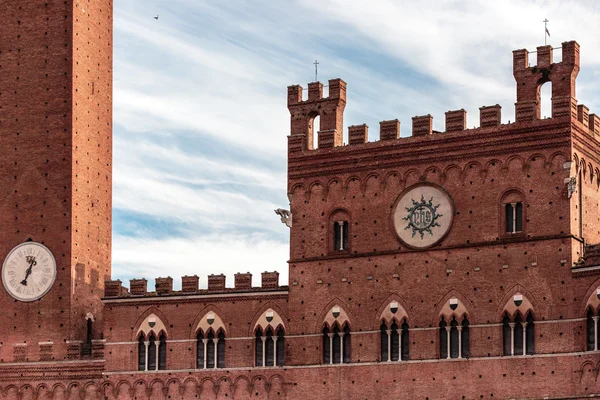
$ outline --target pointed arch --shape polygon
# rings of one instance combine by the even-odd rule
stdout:
[[[373,330],[380,329],[381,324],[385,322],[388,326],[395,320],[400,326],[404,321],[408,321],[409,317],[406,311],[409,307],[405,300],[398,293],[391,293],[381,304],[373,322]],[[393,302],[398,302],[398,309],[395,313],[390,309]]]
[[[260,308],[255,314],[249,327],[248,337],[252,337],[258,327],[264,330],[270,327],[275,331],[281,326],[286,331],[289,329],[286,323],[286,314],[273,302],[269,301]],[[269,312],[273,312],[272,321],[267,321],[267,315]]]
[[[520,311],[523,318],[526,318],[527,312],[532,312],[534,316],[538,319],[539,315],[543,315],[543,312],[538,308],[536,299],[533,294],[520,284],[517,283],[507,289],[504,296],[499,303],[496,314],[496,321],[501,322],[506,311],[508,311],[508,315],[511,320],[516,316],[517,311]],[[523,297],[523,303],[518,307],[514,302],[514,296],[520,293]]]
[[[165,315],[156,308],[151,307],[142,314],[136,323],[137,329],[133,329],[134,335],[133,340],[137,340],[142,335],[147,338],[153,333],[158,337],[163,332],[168,336],[167,328],[169,325]]]
[[[207,332],[211,326],[215,333],[217,333],[219,329],[223,330],[226,336],[230,336],[226,325],[221,317],[223,313],[221,309],[213,303],[209,303],[198,313],[192,325],[189,338],[192,339],[196,339],[199,332],[204,327],[203,333],[207,333]],[[210,325],[208,322],[208,313],[214,313],[215,319]]]
[[[438,326],[441,317],[448,323],[455,317],[459,324],[465,316],[472,322],[472,305],[467,299],[459,290],[452,288],[436,303],[436,310],[432,322],[432,326]],[[457,299],[458,303],[456,309],[451,309],[450,300],[454,298]]]
[[[350,324],[352,319],[350,314],[346,310],[348,309],[345,303],[341,299],[336,297],[327,304],[323,309],[317,322],[318,325],[315,328],[315,332],[321,332],[323,327],[328,327],[330,328],[336,324],[342,327],[347,323]],[[337,318],[334,317],[333,312],[334,307],[340,307],[340,313]]]

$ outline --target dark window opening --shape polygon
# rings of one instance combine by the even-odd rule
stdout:
[[[158,354],[158,369],[161,370],[166,370],[166,362],[167,352],[166,337],[164,333],[162,333],[159,339]]]
[[[341,344],[340,329],[338,325],[336,325],[333,330],[333,339],[332,343],[333,353],[333,364],[339,364],[341,361]]]
[[[451,326],[450,335],[450,357],[453,358],[458,358],[459,356],[459,344],[458,346],[459,341],[458,322],[454,317],[450,325]]]
[[[207,336],[208,341],[207,339],[206,348],[207,348],[206,355],[206,368],[215,368],[215,337],[214,333],[211,329]]]
[[[343,362],[346,363],[350,363],[351,361],[351,338],[350,329],[348,325],[346,325],[344,329],[343,344],[344,344],[343,353]]]
[[[92,354],[92,350],[93,328],[93,322],[91,318],[88,318],[87,321],[86,340],[82,347],[82,355],[85,356],[91,356]]]
[[[225,366],[225,335],[223,331],[220,331],[218,335],[217,354],[218,359],[217,360],[217,367],[220,368],[224,368]]]
[[[409,360],[409,346],[410,340],[409,331],[409,327],[407,322],[404,322],[401,327],[402,331],[401,338],[401,344],[402,360]]]
[[[138,342],[138,370],[143,372],[146,368],[146,349],[145,340],[143,336],[143,335],[139,337]]]
[[[535,353],[535,325],[533,316],[530,312],[526,320],[527,324],[526,329],[526,354],[531,355]]]
[[[503,352],[505,356],[511,356],[512,354],[512,339],[511,335],[510,320],[509,318],[506,314],[502,321],[503,339]]]
[[[156,358],[157,352],[156,339],[154,335],[155,334],[151,334],[149,338],[148,353],[148,363],[147,361],[149,371],[153,371],[156,370],[157,365],[156,364]]]
[[[273,338],[273,332],[271,328],[270,327],[267,331],[266,335],[265,348],[265,356],[266,366],[274,366],[275,360],[274,361],[274,356],[275,344]]]
[[[398,329],[398,326],[396,322],[393,322],[391,326],[391,337],[390,339],[391,343],[391,361],[397,361],[399,360],[400,352],[400,341]]]
[[[387,326],[386,324],[382,324],[380,328],[380,332],[381,354],[381,359],[379,359],[383,362],[388,361],[388,339]]]
[[[285,341],[284,330],[280,327],[277,332],[277,342],[276,347],[277,352],[277,357],[276,363],[277,361],[277,366],[282,366],[284,365],[285,357]]]
[[[513,234],[517,233],[522,232],[523,228],[523,209],[521,201],[516,203],[509,203],[505,205],[505,213],[506,229],[506,233]]]
[[[515,319],[514,332],[514,355],[523,355],[523,326],[521,317],[518,313]]]
[[[263,349],[262,332],[259,328],[256,332],[255,347],[255,365],[259,367],[263,367]]]
[[[325,364],[329,364],[331,363],[331,359],[330,357],[331,353],[330,342],[329,331],[328,327],[324,327],[322,333],[323,331],[323,363]]]
[[[596,342],[597,344],[596,326],[596,322],[594,319],[595,316],[593,311],[590,307],[587,314],[587,351],[593,351],[597,349]]]
[[[465,358],[470,358],[470,335],[469,322],[467,318],[464,318],[462,322],[462,330],[460,335],[461,345],[460,357]]]
[[[442,319],[439,325],[440,327],[440,359],[444,359],[448,357],[448,349],[447,344],[448,342],[447,338],[448,333],[446,329],[447,325],[445,321]]]
[[[197,358],[196,367],[197,369],[201,369],[205,368],[204,363],[204,355],[205,345],[203,340],[204,336],[202,332],[200,332],[197,337]]]

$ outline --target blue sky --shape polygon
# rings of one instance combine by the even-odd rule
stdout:
[[[600,114],[599,84],[600,66],[600,37],[597,33],[600,5],[594,1],[569,2],[549,1],[422,1],[346,0],[286,1],[119,0],[115,2],[113,278],[126,281],[134,277],[147,277],[153,288],[154,277],[171,276],[179,288],[181,275],[199,274],[203,288],[209,273],[226,273],[231,287],[234,272],[253,272],[256,286],[263,271],[279,270],[282,284],[287,284],[288,231],[272,210],[288,207],[286,192],[286,150],[290,119],[286,106],[287,86],[314,81],[314,59],[319,59],[319,79],[343,78],[349,85],[344,125],[368,123],[370,141],[378,140],[379,121],[399,118],[403,137],[410,135],[412,115],[433,114],[434,129],[443,131],[444,111],[466,108],[469,126],[478,126],[479,107],[499,103],[503,108],[503,123],[514,119],[515,88],[512,73],[512,50],[543,45],[543,18],[549,18],[550,43],[557,48],[563,41],[576,40],[580,43],[582,68],[578,80],[578,100]],[[549,116],[549,87],[543,86],[542,113]],[[560,59],[560,51],[555,51],[555,61]]]

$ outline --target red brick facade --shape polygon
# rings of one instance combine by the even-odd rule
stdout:
[[[182,277],[182,291],[174,291],[171,277],[157,278],[152,292],[146,279],[131,280],[129,290],[111,279],[112,4],[110,0],[23,2],[0,1],[1,16],[0,41],[0,161],[1,171],[0,254],[4,257],[16,245],[30,239],[45,244],[57,258],[57,282],[41,300],[28,303],[16,301],[3,289],[0,294],[0,399],[243,399],[256,398],[307,399],[585,398],[600,395],[598,338],[588,341],[600,307],[600,269],[597,245],[600,241],[600,120],[576,100],[575,84],[579,66],[579,44],[564,42],[561,63],[553,63],[551,46],[538,47],[538,66],[529,66],[526,49],[513,52],[517,95],[515,123],[501,125],[501,106],[481,107],[480,128],[466,129],[466,111],[447,111],[445,132],[433,131],[431,114],[412,118],[412,137],[400,138],[400,121],[392,119],[380,123],[380,141],[369,143],[366,124],[348,127],[348,145],[343,144],[343,114],[346,102],[346,83],[339,79],[329,81],[329,96],[324,98],[322,83],[308,84],[308,99],[303,101],[301,86],[288,87],[291,128],[288,150],[288,191],[293,218],[290,243],[289,286],[279,286],[277,273],[263,272],[261,287],[252,287],[250,273],[236,274],[234,288],[227,287],[224,275],[210,275],[208,289],[198,289],[198,276]],[[396,205],[415,188],[434,188],[449,198],[444,220],[448,230],[436,242],[422,248],[405,240],[394,216]],[[540,120],[539,86],[548,80],[553,82],[552,118]],[[398,323],[399,344],[391,342],[392,323]],[[313,118],[320,116],[321,130],[313,133]],[[387,346],[399,346],[395,357]],[[311,149],[315,134],[319,148]],[[415,235],[430,233],[412,228]]]

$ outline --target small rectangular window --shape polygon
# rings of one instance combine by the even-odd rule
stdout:
[[[334,223],[334,251],[344,251],[348,250],[348,229],[349,225],[347,221],[338,221]]]

